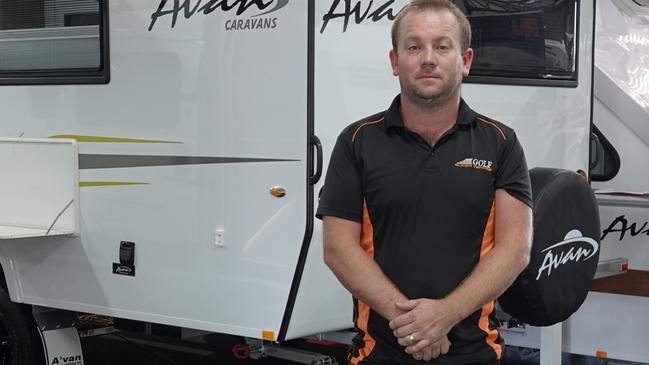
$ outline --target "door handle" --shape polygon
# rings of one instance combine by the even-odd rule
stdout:
[[[310,137],[310,145],[316,148],[316,168],[314,173],[309,178],[309,184],[314,185],[321,179],[323,160],[323,155],[321,142],[315,134]]]

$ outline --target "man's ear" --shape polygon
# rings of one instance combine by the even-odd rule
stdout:
[[[474,56],[474,51],[470,48],[469,48],[464,52],[463,59],[463,76],[466,77],[469,75],[470,70]]]
[[[390,63],[391,61],[392,72],[394,76],[399,76],[398,63],[398,57],[396,51],[395,52],[392,48],[389,53]]]

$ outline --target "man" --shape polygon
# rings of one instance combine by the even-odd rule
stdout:
[[[392,30],[393,49],[389,53],[393,74],[399,78],[401,93],[387,110],[352,124],[341,133],[333,151],[317,216],[324,219],[324,253],[326,263],[355,298],[355,322],[359,334],[352,345],[350,364],[415,364],[424,361],[439,364],[498,364],[502,350],[493,302],[528,264],[531,241],[531,197],[529,177],[522,149],[513,131],[506,126],[474,112],[460,97],[461,80],[469,73],[473,56],[470,47],[470,27],[465,15],[447,0],[414,0],[397,15]]]

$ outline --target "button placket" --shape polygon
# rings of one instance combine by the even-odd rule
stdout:
[[[437,162],[437,159],[434,152],[431,150],[427,158],[426,165],[426,166],[424,170],[426,173],[438,173],[439,171],[439,166]]]

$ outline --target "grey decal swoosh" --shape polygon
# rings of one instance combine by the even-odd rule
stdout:
[[[277,0],[277,3],[273,9],[272,7],[272,9],[257,15],[251,16],[251,18],[260,16],[271,13],[278,10],[282,8],[288,4],[289,0]]]
[[[301,160],[289,159],[246,158],[230,157],[185,156],[168,156],[146,155],[120,155],[98,154],[79,154],[79,169],[125,168],[130,167],[163,166],[191,165],[202,164],[218,164],[241,163],[266,162],[295,162]]]

